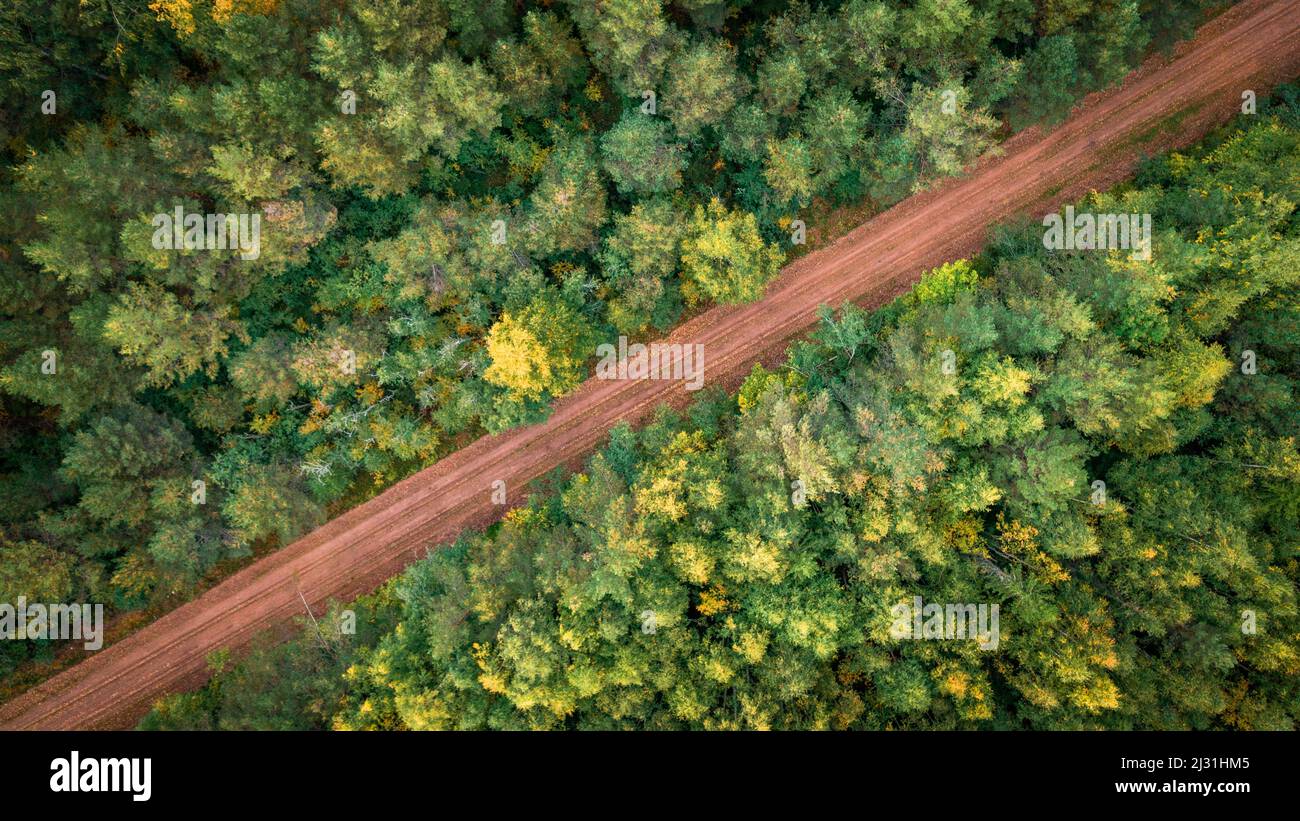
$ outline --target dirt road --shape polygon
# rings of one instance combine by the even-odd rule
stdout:
[[[991,225],[1023,211],[1037,216],[1091,189],[1103,189],[1131,175],[1140,157],[1192,142],[1240,110],[1243,89],[1259,93],[1300,74],[1300,0],[1248,0],[1208,24],[1170,60],[1151,60],[1114,90],[1088,98],[1067,122],[1046,134],[1030,129],[1004,144],[1002,157],[984,160],[966,176],[899,204],[831,245],[788,266],[761,301],[744,307],[712,309],[679,327],[667,341],[704,343],[707,383],[735,386],[756,361],[777,362],[788,342],[812,326],[818,306],[852,300],[874,306],[906,290],[926,269],[977,251]],[[220,647],[242,648],[258,633],[304,613],[299,591],[316,610],[329,598],[345,600],[373,589],[422,554],[467,528],[488,524],[504,510],[490,501],[493,481],[504,480],[513,505],[529,481],[564,463],[576,467],[618,420],[641,421],[662,401],[680,406],[690,399],[678,381],[589,381],[559,404],[548,422],[476,442],[240,572],[197,599],[0,707],[0,727],[7,729],[108,728],[131,726],[159,695],[198,686],[206,679],[205,655]]]

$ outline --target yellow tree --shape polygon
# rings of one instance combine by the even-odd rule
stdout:
[[[535,296],[522,310],[504,313],[488,333],[486,344],[491,363],[483,375],[487,382],[506,389],[516,400],[537,400],[548,394],[555,396],[563,395],[576,387],[585,375],[585,362],[588,354],[594,352],[589,335],[589,323],[551,287]]]
[[[696,303],[705,298],[721,303],[736,304],[754,300],[761,296],[767,283],[779,271],[784,255],[777,245],[764,242],[753,214],[730,210],[715,198],[705,207],[697,206],[682,247],[682,262],[683,290],[688,302]]]

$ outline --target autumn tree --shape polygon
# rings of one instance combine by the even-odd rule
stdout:
[[[706,206],[697,206],[688,225],[682,245],[682,265],[683,287],[688,303],[707,299],[723,303],[740,303],[758,298],[769,280],[776,274],[785,256],[776,245],[765,242],[759,232],[753,215],[729,210],[719,200],[713,200]]]

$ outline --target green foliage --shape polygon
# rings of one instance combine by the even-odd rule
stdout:
[[[635,333],[651,325],[662,330],[670,327],[680,313],[681,294],[674,284],[687,220],[676,202],[661,198],[637,203],[628,214],[617,216],[606,236],[600,259],[603,277],[617,295],[608,300],[609,321],[621,333]]]
[[[580,31],[586,48],[595,67],[613,80],[622,95],[640,98],[641,91],[655,89],[674,50],[679,33],[667,20],[661,0],[613,0],[605,3],[595,4],[579,0],[565,0],[569,13]]]
[[[602,165],[620,193],[625,195],[658,193],[670,191],[680,186],[685,160],[680,146],[670,142],[668,125],[661,120],[649,118],[634,111],[629,111],[603,137],[601,143]]]
[[[824,201],[882,206],[989,149],[995,116],[1026,122],[1123,73],[1147,45],[1184,33],[1198,10],[1116,1],[1094,15],[1073,4],[922,2],[902,8],[874,0],[810,4],[723,3],[718,0],[537,3],[379,0],[106,4],[18,0],[0,11],[0,389],[0,504],[7,543],[31,547],[31,568],[66,567],[74,596],[95,595],[124,608],[182,599],[223,560],[264,541],[283,541],[486,432],[544,418],[550,400],[577,385],[600,339],[669,330],[686,307],[758,298],[781,262],[776,238],[796,210]],[[1294,185],[1248,202],[1237,198],[1263,166],[1288,179],[1290,131],[1279,126],[1203,165],[1170,160],[1169,173],[1200,175],[1163,202],[1170,215],[1200,208],[1219,234],[1209,249],[1182,235],[1168,253],[1205,260],[1173,271],[1120,265],[1072,268],[1045,301],[1023,293],[1021,312],[986,308],[998,330],[1021,328],[1010,353],[1082,358],[1088,321],[1117,336],[1115,397],[1094,401],[1067,380],[1025,378],[1053,396],[1054,422],[1106,429],[1124,412],[1143,424],[1106,434],[1129,454],[1165,452],[1189,442],[1191,426],[1223,427],[1198,401],[1222,383],[1236,388],[1242,417],[1280,437],[1295,414],[1290,385],[1275,375],[1286,339],[1257,330],[1290,315],[1279,289],[1295,269],[1295,245],[1271,241],[1288,226]],[[240,214],[260,219],[260,251],[155,248],[155,216],[182,210],[199,215]],[[837,358],[865,357],[883,323],[842,330]],[[1266,368],[1253,383],[1217,373],[1249,345]],[[983,343],[971,361],[1011,386],[1026,381]],[[1104,289],[1115,298],[1083,317],[1075,291]],[[1068,42],[1078,77],[1048,85]],[[1152,344],[1164,352],[1135,373],[1124,359]],[[943,350],[918,337],[895,347],[921,357]],[[209,478],[207,503],[190,503],[190,482]],[[943,89],[959,94],[954,114],[933,106]],[[46,89],[58,96],[54,114],[41,112]],[[1186,330],[1169,326],[1168,311],[1186,316]],[[157,463],[133,454],[155,446]]]
[[[245,470],[238,485],[232,488],[222,510],[233,529],[233,537],[238,545],[247,546],[274,535],[284,545],[305,531],[322,523],[324,518],[320,509],[307,494],[302,479],[291,469],[283,465],[254,465]]]
[[[972,110],[968,107],[969,93],[963,88],[914,88],[908,100],[906,125],[901,135],[907,153],[915,158],[913,190],[918,190],[933,179],[955,175],[993,145],[992,134],[998,127],[997,121],[982,110]]]
[[[736,71],[734,48],[724,41],[708,38],[691,44],[672,60],[666,73],[663,108],[678,134],[685,138],[693,138],[702,128],[719,124],[746,91],[745,83]]]
[[[1267,119],[1146,167],[1143,186],[1100,196],[1102,203],[1144,202],[1162,226],[1149,262],[1136,267],[1119,252],[1046,252],[1038,226],[1005,227],[985,255],[937,268],[897,302],[870,314],[850,306],[791,351],[787,368],[755,367],[732,400],[705,397],[685,416],[665,409],[642,431],[615,428],[606,447],[548,497],[535,496],[501,523],[411,566],[393,585],[397,626],[373,640],[329,691],[343,694],[324,718],[314,702],[292,720],[352,729],[1294,729],[1298,722],[1300,422],[1293,409],[1300,370],[1296,274],[1271,267],[1300,229],[1271,209],[1244,209],[1231,223],[1253,250],[1239,265],[1206,262],[1234,256],[1181,202],[1228,179],[1243,202],[1266,202],[1295,183],[1272,170],[1297,160],[1293,129]],[[896,605],[930,604],[999,607],[996,647],[969,633],[918,641],[895,633]],[[257,693],[227,696],[228,674],[201,697],[221,696],[216,724],[235,727],[247,708],[289,688],[258,659],[237,680]],[[1222,316],[1207,324],[1199,301],[1163,286],[1165,281],[1224,295]],[[1258,339],[1260,370],[1248,376],[1224,357],[1247,339]],[[307,630],[277,669],[296,669],[316,656]],[[149,719],[158,723],[188,703],[177,697]],[[1097,284],[1122,275],[1136,280],[1128,289]]]
[[[1025,75],[1020,92],[1022,96],[1017,108],[1013,110],[1012,122],[1020,126],[1044,117],[1050,122],[1061,120],[1075,100],[1072,90],[1074,80],[1079,70],[1079,59],[1073,39],[1067,35],[1056,35],[1042,39],[1025,58]]]
[[[202,464],[188,432],[176,420],[136,404],[116,407],[76,434],[61,465],[60,476],[80,491],[77,505],[48,520],[47,525],[59,540],[74,543],[81,555],[115,557],[117,568],[109,585],[119,601],[132,602],[147,597],[185,592],[215,560],[228,554],[221,537],[220,522],[204,492],[201,502],[195,496],[194,482],[203,480]]]
[[[538,184],[529,198],[525,228],[530,249],[542,256],[587,248],[595,241],[598,230],[606,218],[606,190],[599,182],[594,149],[589,140],[575,138],[554,148],[542,170]]]

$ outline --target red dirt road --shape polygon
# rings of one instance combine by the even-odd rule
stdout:
[[[787,343],[815,324],[817,307],[851,300],[874,306],[906,290],[925,270],[979,250],[991,225],[1022,212],[1038,216],[1092,189],[1103,189],[1131,175],[1140,157],[1191,143],[1240,110],[1242,90],[1251,89],[1261,96],[1274,85],[1300,75],[1300,0],[1247,0],[1209,23],[1170,60],[1153,59],[1116,89],[1089,97],[1067,122],[1049,132],[1025,131],[1006,143],[1001,157],[984,159],[968,175],[898,204],[828,247],[788,265],[760,303],[710,310],[675,329],[667,341],[704,343],[707,382],[734,387],[757,361],[778,362]],[[0,707],[0,729],[120,728],[132,725],[160,695],[200,686],[206,678],[205,656],[219,647],[242,649],[259,633],[304,613],[299,591],[315,609],[329,599],[346,600],[373,589],[428,550],[455,538],[463,529],[487,525],[503,512],[490,499],[492,481],[505,480],[512,504],[519,502],[526,484],[562,464],[577,466],[619,420],[643,421],[660,402],[680,406],[690,399],[680,382],[654,381],[590,381],[561,402],[547,422],[477,441],[229,578],[209,592]]]

